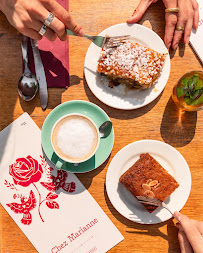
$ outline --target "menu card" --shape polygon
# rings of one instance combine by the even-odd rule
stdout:
[[[197,1],[199,4],[199,20],[197,32],[193,27],[192,32],[190,38],[190,44],[198,56],[202,63],[203,65],[203,49],[202,45],[203,37],[203,1],[201,0],[197,0]]]
[[[71,253],[106,252],[125,238],[121,234],[102,210],[97,203],[75,175],[71,173],[53,168],[53,164],[46,160],[41,147],[41,131],[36,125],[27,113],[25,113],[17,119],[0,133],[0,202],[19,227],[38,251],[44,253],[70,252]]]

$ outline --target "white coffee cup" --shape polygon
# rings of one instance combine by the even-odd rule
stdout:
[[[77,164],[81,163],[88,160],[93,157],[97,150],[99,146],[100,142],[100,137],[99,130],[93,121],[88,117],[84,115],[77,113],[72,113],[64,116],[59,119],[54,125],[52,129],[51,136],[51,143],[54,151],[59,158],[55,165],[58,169],[62,168],[63,164],[66,162]]]

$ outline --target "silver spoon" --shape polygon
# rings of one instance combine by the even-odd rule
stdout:
[[[105,122],[99,127],[100,137],[101,138],[105,138],[111,133],[112,127],[112,123],[111,121],[107,121]]]
[[[23,100],[28,101],[32,100],[35,96],[38,90],[38,82],[35,76],[30,70],[28,64],[28,37],[22,35],[21,42],[22,53],[24,65],[24,72],[20,78],[18,84],[18,91],[19,95]]]

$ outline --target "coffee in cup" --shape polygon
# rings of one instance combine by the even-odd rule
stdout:
[[[51,140],[52,146],[54,150],[58,157],[62,159],[61,164],[55,167],[60,167],[63,165],[63,161],[73,163],[80,163],[85,161],[91,158],[96,152],[98,148],[100,141],[99,131],[97,127],[93,121],[89,118],[81,114],[68,114],[58,120],[55,124],[52,129]]]

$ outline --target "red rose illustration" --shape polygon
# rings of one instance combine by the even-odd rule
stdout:
[[[26,187],[30,185],[32,183],[37,182],[39,181],[43,173],[42,166],[38,163],[39,162],[30,156],[25,157],[27,158],[18,158],[15,163],[9,166],[9,173],[13,178],[13,180],[16,185],[20,185]]]

